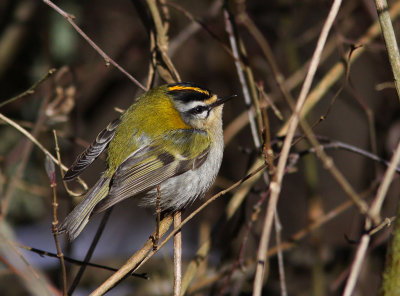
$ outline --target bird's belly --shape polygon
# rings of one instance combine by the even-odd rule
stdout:
[[[178,176],[169,179],[160,184],[161,194],[160,204],[162,210],[180,210],[191,204],[195,199],[204,195],[213,183],[216,177],[220,167],[222,159],[222,155],[218,155],[210,153],[208,158],[200,167],[195,170],[190,170]],[[157,189],[153,189],[146,193],[141,202],[141,205],[146,206],[156,206],[157,202]],[[222,149],[220,149],[221,153],[222,154]]]

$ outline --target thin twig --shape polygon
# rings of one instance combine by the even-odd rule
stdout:
[[[324,76],[308,96],[301,114],[303,118],[317,103],[335,82],[345,73],[346,67],[344,66],[342,61],[340,61]],[[367,47],[366,45],[370,44],[380,33],[379,23],[375,22],[367,31],[367,32],[358,39],[355,43],[356,45],[360,44],[364,46],[361,47],[351,55],[351,59],[349,63],[354,63],[365,51]],[[237,117],[225,130],[226,143],[228,143],[236,133],[240,131],[249,122],[249,118],[246,113],[248,112],[245,111]],[[390,10],[390,15],[392,19],[396,19],[400,13],[400,2],[396,2]],[[288,125],[288,120],[285,125],[279,130],[278,135],[282,135],[286,134]],[[289,77],[284,84],[289,91],[293,87],[296,85],[290,86],[289,81],[293,78]],[[353,49],[350,49],[344,56],[348,56]],[[308,67],[310,63],[306,63]],[[302,78],[305,75],[301,74]]]
[[[253,187],[254,183],[257,182],[262,175],[261,171],[249,180],[242,184],[234,194],[227,205],[224,213],[221,213],[220,221],[223,220],[226,224],[233,218],[235,213],[242,207],[245,198]],[[209,253],[213,238],[209,237],[208,239],[203,242],[194,257],[188,265],[187,269],[183,278],[182,284],[181,295],[184,295],[189,286],[190,283],[193,279],[200,264],[205,261]],[[253,171],[265,162],[260,158],[258,158],[249,170],[249,173]],[[218,225],[212,230],[212,234],[216,234],[221,227],[223,227],[223,222],[215,224]],[[226,286],[229,282],[229,275],[226,280]],[[231,273],[233,273],[235,267],[233,267]],[[224,289],[222,286],[220,294]],[[245,248],[242,242],[243,249]]]
[[[58,208],[57,196],[56,187],[57,186],[56,179],[55,166],[53,162],[46,156],[46,170],[50,181],[53,194],[53,214],[52,231],[54,238],[57,251],[57,256],[60,260],[62,275],[62,281],[63,295],[67,296],[67,280],[65,263],[64,258],[58,238],[58,224],[59,224],[57,212]],[[55,143],[55,150],[59,153],[59,147],[57,135],[55,130],[53,130],[53,134]],[[61,161],[58,157],[58,164],[61,165]]]
[[[302,119],[299,122],[305,134],[309,141],[312,145],[315,150],[316,154],[321,160],[324,166],[338,183],[342,189],[355,204],[358,207],[361,214],[364,214],[370,217],[370,214],[368,210],[368,206],[366,202],[362,200],[358,194],[355,191],[350,183],[340,171],[337,167],[333,161],[331,157],[329,157],[321,147],[316,137],[308,123]],[[379,221],[374,221],[377,223]]]
[[[82,195],[82,193],[80,192],[75,192],[70,189],[69,188],[67,183],[68,182],[64,180],[64,170],[62,165],[61,158],[60,149],[56,149],[56,156],[58,160],[58,165],[60,173],[61,178],[62,180],[63,186],[67,193],[71,196],[77,197]],[[87,190],[87,186],[83,186],[85,190]],[[86,185],[85,182],[84,185]]]
[[[366,101],[359,93],[356,89],[351,80],[348,74],[345,75],[349,78],[348,79],[350,89],[358,103],[361,107],[365,114],[367,120],[368,126],[368,131],[370,146],[373,153],[376,154],[378,153],[377,144],[377,138],[376,134],[374,118],[374,114],[372,109],[366,102]],[[374,168],[375,166],[375,175],[378,175],[377,166],[375,163]],[[345,72],[348,72],[348,68],[347,71]]]
[[[349,32],[356,22],[354,18],[347,17],[358,7],[357,3],[353,1],[347,2],[347,6],[342,7],[342,13],[338,17],[337,24],[340,19],[343,19],[343,24],[340,29],[340,34],[345,34]],[[307,60],[307,61],[284,81],[284,85],[288,90],[292,90],[296,87],[303,81],[308,69],[311,60]],[[322,23],[317,22],[314,26],[307,30],[303,33],[297,38],[295,38],[294,42],[298,47],[306,45],[314,40],[318,36]],[[327,61],[330,56],[337,51],[338,45],[338,36],[332,36],[327,42],[321,57],[321,64]],[[351,42],[354,44],[359,44],[359,42]]]
[[[374,200],[371,205],[370,213],[373,218],[375,223],[381,221],[380,212],[383,202],[390,184],[392,182],[393,176],[400,160],[400,143],[399,143],[394,154],[392,158],[389,166],[386,171],[382,182],[378,189],[376,196]],[[350,273],[344,292],[343,296],[348,296],[352,295],[363,263],[370,240],[370,234],[366,232],[362,237],[361,241],[358,247],[356,255],[352,265]],[[365,230],[369,231],[371,227],[371,221],[368,216],[365,223]]]
[[[339,88],[332,97],[331,99],[328,107],[323,115],[321,115],[317,123],[315,124],[318,124],[327,118],[331,111],[336,101],[336,100],[345,88],[347,85],[349,81],[349,77],[351,68],[351,57],[352,55],[356,50],[362,48],[359,46],[357,47],[353,46],[352,47],[348,53],[347,59],[344,62],[345,71],[343,81]],[[314,124],[313,128],[316,125]]]
[[[375,233],[375,229],[382,229],[382,224],[389,225],[391,221],[390,219],[385,221],[370,231],[371,225],[371,220],[367,217],[365,224],[366,235],[364,234],[358,247],[357,252],[355,258],[351,267],[350,274],[346,284],[345,290],[343,295],[348,296],[352,295],[359,275],[361,271],[362,264],[366,255],[366,251],[368,247],[371,235]],[[390,168],[386,170],[385,178],[389,176],[388,171],[390,171]],[[386,186],[382,183],[378,190],[379,191]],[[379,202],[378,203],[374,203],[374,207],[380,207]],[[373,200],[376,201],[377,199]]]
[[[9,240],[6,233],[4,233],[4,228],[0,232],[0,245],[1,257],[7,258],[6,265],[10,267],[15,274],[20,277],[21,281],[27,289],[29,295],[44,295],[53,296],[56,294],[60,294],[60,291],[53,286],[47,281],[47,277],[43,276],[39,271],[35,270],[31,264],[24,257],[13,241]]]
[[[36,89],[37,88],[46,80],[57,71],[55,68],[51,68],[46,74],[36,82],[28,89],[22,93],[7,100],[0,103],[0,108],[15,101],[27,96],[35,93]]]
[[[100,55],[104,60],[107,67],[110,63],[126,76],[135,84],[140,88],[145,91],[147,90],[143,85],[130,74],[111,58],[93,41],[84,33],[74,21],[74,16],[66,12],[59,7],[50,0],[43,0],[43,2],[49,6],[66,19],[78,33],[80,35],[88,42],[90,46],[94,48]]]
[[[28,160],[33,147],[33,144],[25,139],[23,139],[23,143],[27,142],[26,143],[23,148],[18,166],[13,177],[8,185],[4,196],[1,202],[0,215],[0,222],[4,219],[6,215],[8,210],[9,202],[13,194],[17,184],[23,177]],[[50,96],[46,95],[41,104],[36,122],[32,131],[32,137],[34,138],[38,136],[45,121],[46,116],[45,111],[47,105],[50,99]],[[9,119],[4,116],[0,113],[0,119],[2,119],[8,123],[5,119]]]
[[[384,165],[388,167],[388,166],[392,163],[372,153],[358,147],[339,141],[331,141],[330,143],[324,144],[320,144],[320,148],[323,150],[336,149],[341,149],[355,153],[375,161]],[[316,151],[315,147],[312,147],[308,149],[303,151],[298,152],[300,157],[309,153],[315,153]],[[400,166],[396,166],[395,170],[397,173],[400,173]]]
[[[211,248],[211,239],[209,236],[205,241],[201,243],[201,245],[197,251],[195,255],[193,260],[187,265],[186,271],[183,277],[182,282],[181,292],[181,296],[186,295],[186,291],[188,290],[190,284],[194,277],[198,274],[198,270],[201,264],[205,262]]]
[[[153,0],[146,0],[153,22],[154,28],[150,33],[153,34],[154,42],[154,48],[150,48],[153,55],[153,64],[157,66],[157,70],[162,79],[169,83],[176,82],[181,80],[180,76],[173,63],[168,55],[168,23],[162,20],[160,12],[158,8],[157,1]]]
[[[353,201],[348,200],[328,212],[317,220],[301,229],[293,235],[286,241],[281,243],[280,249],[283,251],[286,251],[298,246],[298,242],[299,242],[315,230],[318,229],[330,221],[336,218],[354,205]],[[204,289],[206,285],[207,287],[221,280],[222,275],[220,274],[211,278],[201,281],[193,286],[189,290],[191,294],[198,290]],[[248,233],[250,229],[252,224],[257,220],[257,217],[261,209],[259,208],[269,195],[269,192],[266,192],[260,199],[253,208],[252,217],[248,224],[246,228],[246,233]],[[270,257],[275,256],[278,252],[278,247],[274,246],[268,250],[267,256]],[[243,269],[246,270],[252,270],[255,264],[254,260],[248,260],[245,265]],[[376,186],[371,186],[367,191],[362,194],[362,198],[366,197]],[[245,241],[243,239],[240,249],[243,250]],[[388,221],[387,221],[385,225],[388,225]],[[233,266],[231,269],[235,268]],[[236,260],[234,264],[236,264]]]
[[[182,278],[182,233],[183,232],[179,231],[174,235],[174,296],[180,296],[181,294]],[[180,226],[181,222],[181,211],[176,211],[174,214],[174,228]]]
[[[285,78],[282,72],[279,68],[278,64],[274,58],[273,52],[267,41],[264,37],[262,33],[257,27],[253,20],[249,17],[247,13],[243,12],[240,16],[240,18],[244,24],[247,29],[260,46],[267,61],[269,65],[276,83],[278,86],[279,90],[289,105],[289,106],[293,106],[294,100],[292,96],[289,91],[284,84]]]
[[[383,278],[380,291],[381,291],[381,295],[398,295],[400,284],[400,267],[399,269],[400,255],[399,249],[400,241],[400,219],[399,221],[400,213],[400,208],[398,204],[397,211],[397,215],[395,224],[391,234],[391,242],[388,251],[386,255],[386,259],[384,271],[382,277]]]
[[[66,256],[64,256],[64,260],[67,262],[78,265],[85,265],[110,271],[118,271],[118,269],[103,265],[89,262],[86,262],[79,260]],[[18,247],[29,251],[37,254],[40,256],[46,256],[54,258],[58,258],[57,254],[28,246],[15,242],[13,242],[14,245]],[[138,277],[141,278],[145,279],[149,279],[147,275],[143,274],[131,273],[130,276]]]
[[[391,66],[397,93],[399,99],[400,101],[400,59],[399,50],[396,38],[390,16],[388,8],[388,4],[386,0],[375,0],[379,20],[382,32],[384,38],[389,59]]]
[[[342,62],[340,61],[333,66],[318,83],[313,89],[307,97],[306,101],[302,109],[301,114],[301,118],[305,118],[306,116],[316,104],[320,101],[323,96],[335,83],[345,72],[345,68]],[[380,27],[378,21],[377,21],[368,29],[366,33],[357,40],[356,44],[361,44],[364,46],[359,49],[355,51],[350,62],[353,63],[365,52],[368,44],[379,35],[380,31]],[[390,16],[393,20],[398,17],[400,13],[400,2],[396,1],[393,6],[390,10]],[[287,121],[285,125],[279,130],[278,135],[285,135],[288,129],[289,121]],[[345,55],[348,56],[348,51]]]
[[[285,276],[284,264],[283,259],[283,254],[281,246],[281,238],[282,226],[279,220],[278,214],[279,213],[275,212],[275,221],[274,226],[275,224],[276,238],[276,242],[278,253],[278,258],[279,274],[280,280],[281,296],[286,296],[288,295],[287,290]]]
[[[205,21],[194,16],[187,10],[180,6],[176,3],[169,1],[165,4],[183,13],[192,23],[188,26],[175,37],[170,43],[169,50],[169,55],[174,56],[178,49],[190,36],[194,34],[200,29],[202,29],[212,37],[223,49],[226,52],[231,56],[234,56],[229,48],[221,39],[217,34],[216,34],[207,26],[206,21],[216,16],[220,11],[224,0],[216,0],[211,3],[208,11],[203,15],[206,15]]]
[[[344,290],[343,296],[349,296],[353,295],[353,291],[357,281],[357,279],[360,273],[363,261],[365,257],[368,247],[370,239],[370,235],[368,234],[364,234],[361,239],[360,243],[357,249],[356,256],[355,255],[354,261],[352,265],[350,274]]]
[[[391,226],[394,221],[396,220],[396,216],[392,216],[394,217],[386,217],[380,224],[373,228],[369,231],[368,230],[368,234],[371,236],[374,235],[383,229]]]
[[[245,75],[240,62],[239,49],[237,38],[236,39],[234,28],[235,30],[234,24],[233,17],[227,8],[224,9],[225,23],[225,28],[229,36],[230,45],[231,45],[232,52],[235,58],[235,64],[240,83],[241,83],[242,90],[245,103],[248,108],[248,113],[251,131],[253,140],[256,148],[259,148],[261,145],[259,138],[258,131],[256,123],[254,119],[255,115],[250,107],[252,102],[250,90]]]
[[[13,127],[24,135],[32,142],[47,156],[55,163],[57,163],[57,158],[52,155],[34,136],[16,122],[8,118],[1,113],[0,114],[0,120],[2,120],[8,124]],[[69,169],[66,166],[62,165],[62,168],[65,170]]]
[[[159,230],[161,219],[161,187],[159,184],[157,187],[156,212],[156,233],[154,238],[154,242],[153,249],[157,249],[158,248],[159,238]]]
[[[298,242],[317,229],[336,218],[354,205],[350,200],[344,202],[338,206],[328,212],[322,216],[317,220],[308,225],[291,236],[289,240],[281,244],[281,250],[288,250],[296,246]],[[268,258],[278,253],[278,249],[276,245],[268,250]],[[372,191],[377,187],[374,183],[370,188],[361,195],[362,198],[365,198]]]
[[[50,180],[50,186],[53,193],[53,203],[52,201],[53,209],[53,221],[51,224],[52,233],[54,238],[54,242],[56,246],[57,253],[57,257],[60,261],[62,280],[62,287],[63,295],[66,296],[67,294],[67,273],[65,268],[64,255],[61,249],[60,243],[58,239],[57,232],[58,221],[57,214],[58,205],[57,198],[57,193],[56,189],[57,185],[56,180],[56,169],[54,163],[46,156],[45,165],[47,174]]]
[[[271,190],[271,194],[265,219],[260,243],[257,256],[257,265],[253,288],[253,295],[258,296],[262,294],[262,286],[267,257],[266,257],[270,236],[274,214],[280,193],[283,176],[291,145],[292,140],[299,121],[299,114],[302,109],[304,103],[312,83],[321,55],[322,50],[326,41],[329,32],[339,10],[341,4],[341,0],[335,0],[332,6],[321,33],[314,53],[312,59],[309,70],[306,77],[298,99],[296,105],[294,112],[289,122],[288,132],[287,133],[278,163],[276,173],[276,180],[272,180],[270,186]]]
[[[10,119],[1,113],[0,114],[0,120],[2,120],[8,124],[13,127],[24,135],[34,144],[47,156],[56,164],[58,163],[58,162],[57,158],[52,155],[34,136],[16,122]],[[80,178],[78,177],[79,182],[83,187],[86,190],[88,187],[84,181]],[[65,166],[66,165],[60,164],[63,170],[66,171],[69,169]]]
[[[254,177],[250,180],[243,184],[235,193],[230,200],[229,204],[226,206],[225,210],[226,218],[227,220],[231,219],[243,203],[243,202],[248,194],[251,190],[256,182],[258,181],[262,174],[261,175],[261,172]],[[254,170],[261,166],[265,163],[262,158],[257,158],[250,168],[249,172],[255,171]]]
[[[272,110],[275,115],[279,120],[283,120],[283,116],[281,112],[273,101],[270,97],[270,96],[266,94],[264,90],[263,85],[260,84],[256,86],[259,92],[259,97],[265,100],[267,107],[270,106]]]
[[[376,8],[377,6],[378,15],[384,37],[389,58],[393,74],[397,92],[398,97],[400,100],[400,57],[396,39],[388,10],[388,6],[386,0],[375,0]],[[379,213],[385,196],[399,162],[400,156],[400,143],[399,143],[393,156],[389,167],[386,171],[382,184],[378,190],[377,196],[371,206],[371,214],[376,220]]]
[[[126,274],[139,268],[145,263],[156,253],[187,223],[195,216],[206,207],[217,199],[238,187],[247,180],[252,178],[256,175],[267,167],[262,165],[228,188],[217,193],[199,207],[180,223],[179,227],[175,227],[173,231],[161,242],[156,250],[152,250],[153,240],[150,238],[141,249],[134,254],[122,267],[91,294],[93,296],[101,295],[105,293],[126,276]],[[160,237],[164,235],[172,220],[170,216],[166,216],[160,223]],[[149,253],[149,247],[151,250]]]
[[[255,220],[258,216],[259,211],[259,207],[258,209],[255,209],[255,214],[254,211],[252,216],[251,214],[251,218],[247,224],[243,238],[239,249],[238,255],[231,268],[222,285],[220,290],[219,291],[218,296],[226,295],[227,294],[226,290],[227,290],[231,281],[233,275],[237,268],[242,265],[244,252],[248,239],[249,234],[252,226]]]
[[[113,207],[112,207],[108,209],[107,209],[103,216],[98,228],[89,248],[81,265],[78,272],[75,277],[68,291],[68,295],[72,295],[74,291],[78,285],[85,271],[87,266],[89,266],[89,262],[91,259],[95,249],[100,239],[106,225],[111,214]]]
[[[301,115],[299,121],[300,125],[309,141],[312,145],[315,150],[316,154],[321,160],[326,169],[327,169],[338,183],[343,190],[353,201],[359,208],[362,214],[370,215],[367,204],[363,201],[360,198],[351,185],[337,167],[330,157],[328,157],[318,142],[317,137],[313,133],[311,128]],[[342,85],[340,89],[336,93],[331,101],[330,105],[324,116],[323,115],[321,121],[328,115],[333,104],[336,98],[340,93],[346,84],[348,79],[347,78],[349,73],[351,58],[357,51],[353,50],[359,48],[353,46],[353,47],[348,54],[348,61],[346,64],[346,76]],[[300,141],[300,138],[292,144],[293,145],[298,141]],[[380,221],[375,221],[373,222],[377,223]],[[305,108],[307,100],[304,105]]]
[[[198,208],[190,214],[187,218],[183,220],[179,227],[174,229],[163,241],[160,245],[158,249],[147,255],[135,269],[137,269],[147,261],[152,256],[163,246],[187,223],[195,216],[206,207],[217,199],[236,188],[249,179],[253,178],[266,168],[266,165],[262,165],[234,184],[228,188],[219,192],[204,203]]]
[[[104,294],[115,286],[119,282],[127,276],[132,273],[134,268],[138,266],[142,261],[143,263],[143,258],[147,258],[146,254],[154,254],[156,251],[153,250],[154,241],[152,236],[155,236],[155,230],[152,235],[136,253],[132,255],[122,267],[104,282],[94,291],[89,295],[96,296],[102,295]],[[168,215],[161,221],[159,231],[161,237],[167,232],[172,223],[172,216]],[[161,244],[157,251],[164,245]]]

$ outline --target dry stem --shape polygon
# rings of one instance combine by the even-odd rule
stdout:
[[[323,28],[311,61],[310,67],[301,90],[294,112],[290,120],[287,134],[283,146],[277,167],[275,178],[270,184],[271,194],[265,219],[257,257],[257,265],[253,288],[253,295],[258,296],[262,294],[262,286],[267,257],[266,257],[270,236],[274,214],[281,189],[283,175],[286,165],[292,140],[299,121],[299,115],[304,103],[312,83],[327,36],[339,10],[341,4],[341,0],[336,0],[333,4]]]
[[[180,296],[181,294],[182,278],[182,233],[183,232],[179,231],[174,235],[174,296]],[[180,227],[181,221],[181,211],[178,211],[174,213],[174,228]]]
[[[126,276],[129,272],[134,271],[141,267],[145,263],[159,250],[187,223],[202,210],[217,199],[241,185],[245,181],[257,175],[261,171],[265,169],[265,165],[262,165],[245,177],[226,189],[219,192],[204,203],[180,223],[179,227],[175,227],[173,231],[164,239],[156,250],[152,250],[153,243],[153,239],[151,238],[146,242],[142,248],[133,255],[131,257],[122,267],[91,294],[92,296],[101,295],[105,293]],[[160,237],[165,234],[172,222],[172,216],[167,216],[160,222]],[[153,235],[155,235],[154,231]]]
[[[80,35],[86,40],[92,48],[101,55],[105,62],[107,67],[110,63],[126,76],[135,84],[143,90],[146,91],[147,89],[137,80],[124,69],[104,52],[101,48],[84,33],[76,24],[73,19],[76,17],[66,12],[59,7],[50,0],[43,0],[43,2],[52,8],[58,13],[66,19],[78,33]]]
[[[56,185],[57,187],[56,179],[55,166],[53,162],[46,156],[46,164],[47,172],[49,176],[53,195],[53,212],[52,233],[54,238],[57,251],[57,257],[59,258],[61,267],[62,275],[62,283],[63,295],[67,296],[67,280],[65,263],[64,258],[58,238],[58,225],[59,223],[57,213],[58,205],[57,198]],[[58,153],[59,151],[59,147],[58,142],[57,135],[54,129],[53,132],[55,143],[55,148]],[[58,157],[58,164],[61,165],[61,161]],[[58,154],[59,157],[59,152]]]

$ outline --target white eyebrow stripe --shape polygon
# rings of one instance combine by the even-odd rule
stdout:
[[[196,107],[201,106],[205,107],[208,105],[204,103],[199,101],[196,101],[185,103],[175,101],[175,105],[177,109],[181,112],[187,112],[191,110]]]

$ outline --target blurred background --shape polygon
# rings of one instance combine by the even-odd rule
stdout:
[[[43,2],[36,0],[1,0],[0,5],[0,169],[1,176],[0,295],[40,294],[44,286],[50,294],[61,294],[61,276],[59,260],[28,251],[17,244],[56,253],[52,231],[52,190],[45,169],[45,155],[18,130],[4,121],[5,116],[28,131],[55,156],[55,144],[52,129],[57,131],[62,161],[67,167],[108,123],[120,115],[114,108],[126,109],[142,91],[122,73],[107,63],[74,29],[62,16]],[[385,46],[380,33],[369,33],[377,18],[374,2],[366,0],[344,1],[330,35],[313,86],[318,88],[321,81],[331,81],[330,86],[323,85],[318,102],[306,118],[311,125],[329,110],[325,120],[314,127],[314,133],[329,142],[339,141],[389,160],[399,140],[400,130],[400,110]],[[341,295],[358,242],[364,230],[365,217],[351,204],[348,197],[313,153],[302,153],[311,146],[304,140],[293,146],[292,153],[299,157],[285,176],[277,210],[282,224],[281,239],[285,247],[283,254],[288,295]],[[239,95],[224,107],[225,136],[229,136],[219,177],[206,198],[243,178],[262,150],[255,147],[248,121],[248,111],[230,47],[223,10],[223,1],[158,1],[163,19],[168,26],[169,56],[183,81],[195,82],[222,96]],[[264,93],[258,92],[262,106],[267,106],[270,133],[277,154],[280,148],[279,132],[292,112],[280,89],[270,60],[277,66],[284,85],[293,98],[297,98],[318,37],[332,1],[319,0],[237,1],[226,2],[235,18],[238,35],[247,52],[241,59],[252,72],[254,83],[263,87]],[[211,204],[183,228],[183,272],[205,239],[212,237],[210,252],[202,263],[188,291],[188,295],[251,295],[255,261],[266,207],[265,199],[257,212],[253,209],[267,193],[268,184],[260,177],[247,191],[243,202],[229,223],[223,223],[227,205],[234,192],[230,192]],[[148,28],[143,21],[143,13],[133,1],[125,0],[108,1],[104,0],[68,1],[56,1],[63,10],[73,15],[76,23],[96,44],[140,82],[147,86],[152,57]],[[91,261],[117,268],[147,240],[155,226],[154,210],[139,208],[136,200],[131,199],[115,206]],[[134,277],[125,278],[109,295],[171,295],[173,280],[172,244],[168,244],[137,272],[148,274],[150,280]],[[355,190],[368,202],[372,200],[386,167],[359,154],[330,148],[327,152]],[[373,236],[355,295],[376,295],[380,286],[391,229],[387,227]],[[72,244],[60,235],[64,255],[83,261],[101,219],[101,215],[94,217],[79,237]],[[110,271],[88,267],[73,295],[87,295],[111,275]],[[57,167],[58,218],[62,221],[79,199],[66,193]],[[276,252],[271,252],[269,273],[264,285],[264,295],[281,295]],[[396,175],[380,214],[389,218],[395,215],[400,189],[400,181]],[[105,168],[103,160],[98,160],[81,177],[92,186]],[[396,34],[400,29],[398,1],[389,1],[389,8],[395,10],[394,26]],[[58,70],[34,87],[34,92],[9,100],[22,94],[46,75],[52,67]],[[68,284],[72,282],[79,266],[67,263]],[[334,67],[342,68],[351,61],[347,76],[335,76]],[[205,201],[201,199],[183,213],[185,217]],[[71,189],[83,192],[78,183],[72,182]],[[269,60],[262,42],[266,42],[271,51]],[[152,85],[164,84],[159,74]],[[271,101],[282,116],[271,109]],[[274,232],[270,248],[276,245]],[[356,47],[350,56],[347,52]]]

